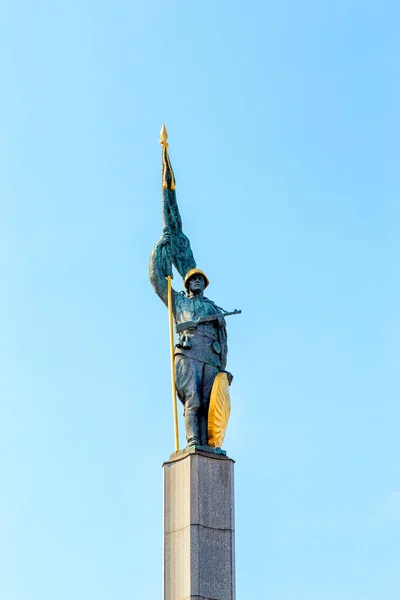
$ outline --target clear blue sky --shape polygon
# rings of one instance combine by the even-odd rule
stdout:
[[[0,12],[0,190],[0,287],[0,599],[5,600],[148,600],[162,597],[162,463],[173,450],[167,312],[148,283],[148,255],[161,230],[160,155],[158,136],[162,122],[167,124],[181,213],[199,265],[210,277],[209,297],[228,309],[241,308],[244,314],[229,321],[233,411],[226,441],[227,452],[236,460],[237,600],[397,600],[400,596],[400,497],[399,390],[400,335],[399,140],[400,51],[398,2],[370,0],[190,1],[70,0],[2,1]]]

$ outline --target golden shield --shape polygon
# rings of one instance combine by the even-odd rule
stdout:
[[[216,375],[213,385],[211,393],[208,420],[208,445],[212,447],[222,447],[226,432],[228,422],[231,410],[231,404],[229,390],[229,381],[226,373],[221,372]]]

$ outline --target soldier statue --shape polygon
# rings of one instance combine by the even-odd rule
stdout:
[[[160,136],[163,149],[163,235],[154,246],[150,259],[150,280],[157,295],[168,307],[168,277],[172,277],[172,263],[184,279],[185,290],[180,292],[171,288],[172,313],[178,335],[174,350],[174,363],[176,392],[184,408],[184,417],[187,443],[188,447],[195,446],[208,447],[209,442],[208,425],[208,416],[211,393],[217,374],[225,373],[230,386],[232,375],[226,371],[227,357],[227,337],[225,315],[241,312],[228,313],[205,296],[204,292],[209,284],[207,275],[197,268],[189,241],[182,230],[182,224],[176,200],[175,180],[168,154],[167,134],[164,126]]]

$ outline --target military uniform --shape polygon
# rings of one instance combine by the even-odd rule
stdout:
[[[227,337],[224,319],[201,324],[195,328],[186,330],[180,334],[175,349],[175,374],[178,397],[184,406],[184,414],[187,440],[188,444],[207,444],[207,424],[208,412],[211,390],[215,377],[220,370],[225,370],[227,357]],[[191,296],[183,292],[178,293],[173,289],[173,312],[175,323],[180,323],[196,320],[200,317],[216,314],[223,316],[223,311],[210,300],[204,297]],[[162,266],[162,244],[160,240],[154,248],[150,260],[150,280],[158,296],[168,305],[167,294],[167,283]]]

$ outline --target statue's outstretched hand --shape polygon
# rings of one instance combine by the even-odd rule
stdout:
[[[159,242],[158,242],[160,246],[164,246],[170,243],[171,239],[171,236],[169,232],[165,232],[160,239]]]

